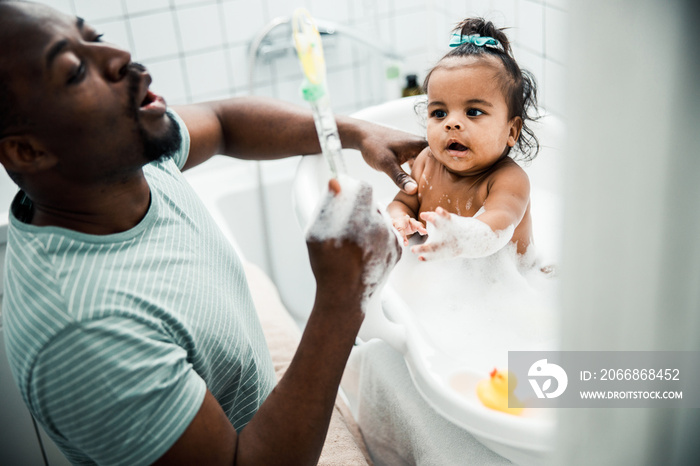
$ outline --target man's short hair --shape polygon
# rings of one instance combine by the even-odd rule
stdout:
[[[0,55],[0,137],[4,136],[6,131],[12,126],[19,124],[20,120],[20,116],[17,109],[17,104],[16,97],[10,88],[10,77],[8,74],[11,67],[6,62],[7,58]],[[17,0],[0,0],[0,6],[12,3],[21,3]],[[0,51],[4,50],[0,46]]]

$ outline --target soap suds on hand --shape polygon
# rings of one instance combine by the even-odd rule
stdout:
[[[307,240],[323,241],[333,239],[339,247],[344,240],[356,242],[370,259],[366,264],[362,282],[367,286],[364,297],[365,301],[386,281],[387,277],[400,256],[401,249],[388,217],[380,212],[373,199],[372,188],[368,183],[354,179],[346,175],[341,175],[338,179],[341,189],[339,193],[335,194],[329,191],[321,201],[313,216],[306,233]]]
[[[420,253],[426,260],[447,259],[456,257],[471,258],[485,257],[495,253],[507,245],[512,237],[516,227],[512,225],[503,230],[494,231],[485,223],[475,218],[484,211],[480,209],[473,217],[463,217],[453,214],[446,218],[439,215],[435,215],[435,224],[427,222],[426,227],[428,234],[428,239],[425,244],[439,246],[438,250]]]

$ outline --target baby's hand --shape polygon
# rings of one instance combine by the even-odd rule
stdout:
[[[452,249],[450,245],[456,245],[458,241],[455,235],[455,230],[449,227],[452,220],[449,213],[441,207],[437,207],[436,211],[424,212],[420,213],[420,218],[426,221],[432,230],[444,230],[443,234],[437,235],[435,231],[431,231],[428,239],[424,244],[415,246],[411,248],[412,253],[419,255],[419,260],[424,261],[431,259],[442,259],[456,256],[459,252]]]
[[[487,224],[473,217],[462,217],[449,213],[439,206],[435,212],[421,212],[421,218],[427,222],[429,239],[423,244],[410,248],[413,253],[418,254],[421,261],[459,257],[475,258],[480,257],[485,257],[494,253],[506,245],[512,237],[514,230],[514,225],[510,226],[504,230],[494,232]]]
[[[408,245],[408,237],[417,232],[423,235],[427,234],[427,231],[421,222],[412,218],[408,215],[403,215],[405,216],[392,218],[392,223],[394,227],[401,235],[403,239],[404,245]]]

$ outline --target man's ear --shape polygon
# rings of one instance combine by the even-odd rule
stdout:
[[[507,142],[508,146],[513,147],[516,143],[520,135],[523,123],[522,118],[516,115],[510,122],[509,134]]]
[[[14,136],[7,136],[0,139],[0,163],[5,166],[6,170],[22,174],[34,174],[51,168],[55,165],[57,161],[54,155],[44,149],[44,147],[35,139],[30,136],[22,135],[16,135]]]

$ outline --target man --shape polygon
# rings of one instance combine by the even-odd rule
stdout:
[[[363,272],[368,263],[384,265],[379,276],[388,273],[396,252],[378,246],[392,234],[377,221],[364,226],[375,247],[363,248],[356,237],[309,241],[310,260],[318,283],[315,305],[296,355],[282,380],[274,387],[272,366],[239,261],[179,172],[220,153],[257,160],[320,152],[311,114],[273,101],[249,98],[187,106],[169,112],[163,100],[148,89],[151,79],[143,67],[131,62],[130,53],[100,41],[99,35],[83,21],[34,4],[0,0],[0,161],[21,189],[11,206],[3,319],[11,368],[27,406],[72,462],[92,464],[314,464],[320,454],[342,372],[363,317],[363,299],[376,285]],[[360,149],[369,164],[388,173],[398,185],[412,192],[417,186],[398,166],[425,146],[422,139],[348,118],[338,118],[343,146]],[[336,196],[340,188],[332,182],[331,187]]]

